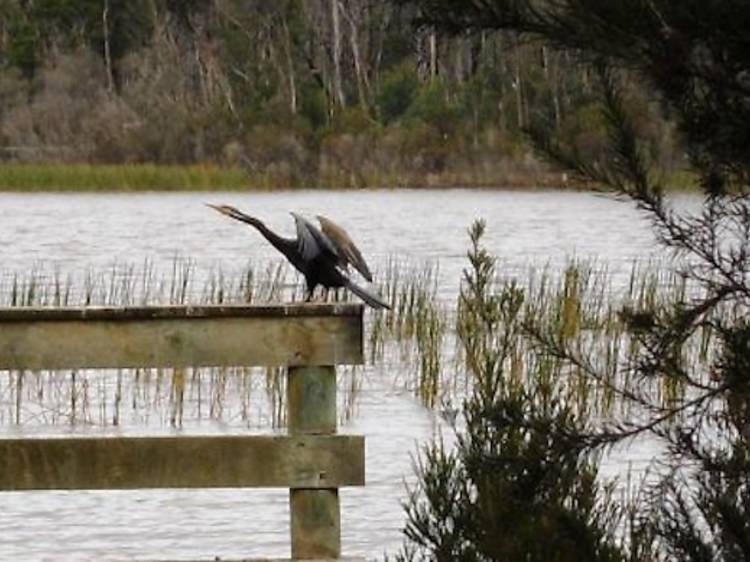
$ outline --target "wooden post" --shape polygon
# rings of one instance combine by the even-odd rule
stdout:
[[[291,551],[293,559],[306,559],[339,558],[341,553],[340,528],[340,512],[338,488],[332,487],[326,489],[290,488],[291,542]],[[288,372],[287,387],[287,421],[290,435],[317,434],[335,434],[337,425],[336,408],[336,377],[335,368],[331,366],[323,367],[290,367]],[[325,479],[325,475],[319,475],[321,479]]]
[[[0,491],[214,487],[289,487],[292,555],[294,559],[341,559],[339,486],[365,485],[364,436],[337,435],[335,364],[363,364],[362,304],[302,304],[277,306],[224,305],[194,306],[44,308],[0,308],[0,370],[34,370],[243,366],[287,366],[287,417],[289,436],[227,436],[0,438]]]

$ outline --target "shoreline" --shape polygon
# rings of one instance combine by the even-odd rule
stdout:
[[[441,173],[413,174],[374,173],[369,177],[344,173],[334,174],[321,174],[316,177],[291,179],[265,173],[249,173],[237,166],[221,166],[213,164],[167,165],[145,164],[55,164],[0,163],[0,192],[13,193],[56,192],[150,192],[229,191],[252,191],[259,192],[325,189],[356,190],[393,189],[430,189],[547,190],[576,191],[595,190],[598,186],[592,183],[580,181],[561,171],[533,170],[520,166],[516,169],[508,168],[505,173],[483,177],[478,174],[447,170]],[[670,191],[695,191],[689,172],[679,172],[669,177]]]

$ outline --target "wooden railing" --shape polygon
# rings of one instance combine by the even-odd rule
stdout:
[[[162,488],[255,487],[285,487],[290,489],[291,558],[337,558],[341,557],[339,487],[365,485],[364,436],[336,435],[336,365],[362,363],[362,306],[309,304],[284,306],[183,306],[111,308],[0,308],[0,370],[45,370],[98,368],[162,368],[244,366],[289,366],[287,384],[287,435],[128,437],[87,438],[0,438],[0,491]]]

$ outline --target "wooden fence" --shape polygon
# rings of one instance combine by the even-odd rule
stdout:
[[[336,365],[363,363],[362,306],[347,304],[306,304],[283,306],[175,306],[159,307],[34,309],[24,308],[0,309],[0,370],[42,370],[99,368],[164,368],[242,366],[287,366],[287,435],[128,437],[88,438],[0,438],[0,491],[165,488],[252,487],[284,487],[290,489],[291,555],[296,559],[341,557],[339,487],[365,485],[364,436],[336,435]]]

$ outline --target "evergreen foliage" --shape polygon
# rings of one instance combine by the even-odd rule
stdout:
[[[662,479],[648,488],[632,520],[638,521],[638,535],[655,537],[656,551],[644,554],[637,539],[628,546],[630,559],[698,561],[750,561],[750,363],[750,332],[747,321],[750,310],[750,138],[750,42],[746,33],[750,4],[737,0],[703,3],[668,0],[601,2],[593,0],[491,0],[467,3],[450,0],[419,0],[421,22],[453,32],[504,30],[570,52],[591,63],[597,78],[596,90],[609,141],[598,154],[585,155],[574,145],[564,142],[540,119],[529,132],[543,154],[583,177],[597,181],[618,195],[633,201],[649,216],[660,243],[675,257],[674,266],[694,290],[664,306],[621,311],[639,352],[630,365],[620,365],[641,383],[633,388],[615,387],[611,390],[633,405],[631,415],[604,421],[596,427],[576,428],[559,443],[572,441],[585,450],[597,450],[646,435],[655,436],[664,446]],[[666,197],[653,146],[649,146],[639,137],[636,116],[626,103],[633,80],[663,108],[686,145],[687,157],[705,197],[698,212],[681,211]],[[600,382],[607,380],[584,353],[544,326],[527,325],[524,330],[537,340],[541,356],[563,361]],[[682,347],[708,328],[719,342],[711,369],[700,369],[683,361]],[[653,389],[681,388],[683,398],[664,403]],[[486,527],[487,534],[499,527]]]
[[[552,101],[554,126],[574,127],[580,105],[587,103],[590,78],[570,57],[517,42],[505,31],[466,38],[416,30],[410,25],[418,10],[390,2],[323,0],[266,2],[255,0],[180,2],[169,0],[130,0],[38,1],[4,0],[0,5],[0,161],[48,163],[206,163],[244,167],[252,178],[272,178],[280,185],[321,183],[331,185],[500,185],[558,183],[559,177],[540,161],[519,161],[521,132],[547,103]],[[359,129],[354,132],[345,116],[360,111]],[[586,146],[602,145],[602,134],[588,134]],[[6,97],[6,91],[24,93]]]
[[[626,559],[613,534],[621,514],[610,501],[611,489],[601,488],[597,480],[597,458],[568,437],[585,431],[581,421],[555,394],[555,381],[541,373],[549,366],[542,360],[528,381],[513,376],[514,362],[523,333],[524,291],[511,284],[498,289],[495,285],[495,260],[480,246],[485,223],[476,222],[470,230],[472,245],[460,295],[458,327],[462,349],[474,382],[472,393],[463,406],[463,426],[457,430],[456,450],[448,451],[441,442],[426,446],[417,464],[418,485],[410,492],[405,533],[408,543],[398,560],[476,561],[481,560],[525,560],[530,562],[619,561]]]
[[[377,104],[380,109],[381,118],[386,124],[395,121],[406,113],[413,101],[419,89],[419,81],[415,71],[407,65],[400,65],[391,70],[384,78],[377,100]]]

